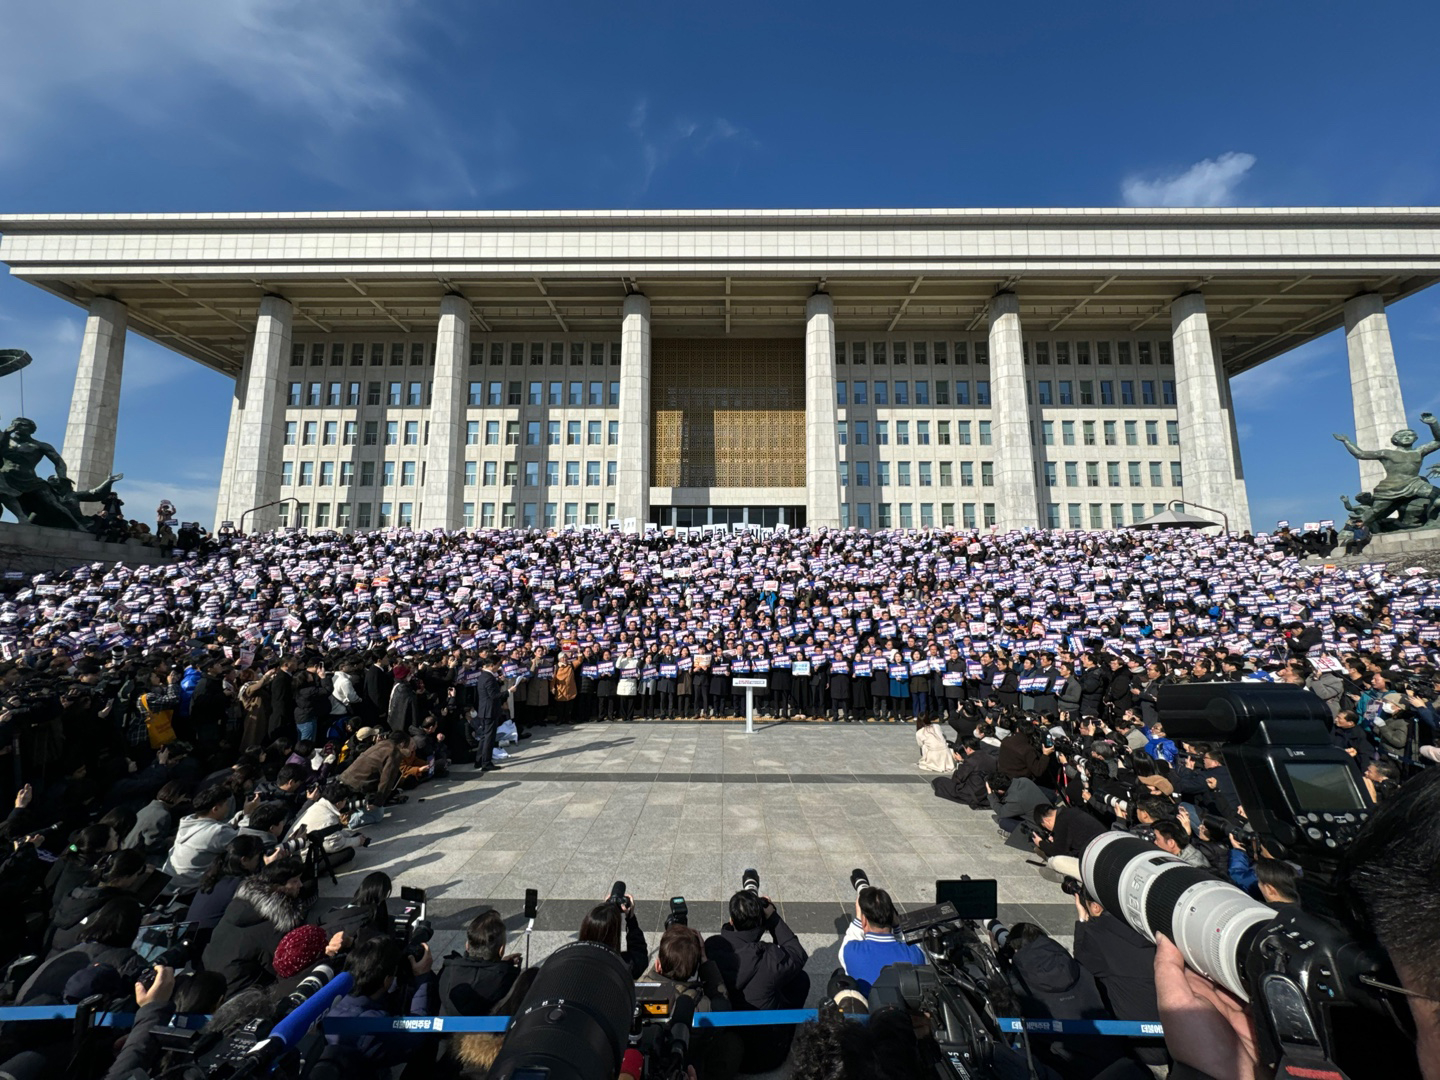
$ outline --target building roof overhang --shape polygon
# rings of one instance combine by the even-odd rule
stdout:
[[[1018,294],[1025,333],[1087,338],[1169,332],[1169,302],[1186,291],[1204,291],[1211,327],[1228,373],[1236,374],[1342,325],[1344,302],[1359,293],[1378,292],[1389,305],[1440,280],[1440,208],[1368,208],[458,211],[202,214],[0,215],[0,256],[12,274],[82,306],[103,295],[127,304],[131,328],[205,365],[233,375],[241,365],[263,295],[280,294],[296,305],[295,331],[367,338],[430,333],[446,292],[472,300],[475,332],[532,338],[617,334],[625,295],[638,291],[650,297],[656,336],[770,336],[803,334],[806,300],[818,290],[834,297],[837,334],[849,337],[892,333],[923,338],[984,331],[989,298],[1006,289]]]

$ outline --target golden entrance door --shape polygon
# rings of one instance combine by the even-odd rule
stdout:
[[[804,487],[806,483],[804,340],[798,339],[688,339],[654,340],[651,355],[652,435],[651,484],[664,487]]]

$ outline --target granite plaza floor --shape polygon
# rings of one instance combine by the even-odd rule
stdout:
[[[341,871],[338,884],[322,882],[322,906],[351,893],[365,873],[378,869],[429,893],[437,956],[462,946],[462,924],[486,905],[500,910],[512,932],[512,948],[522,948],[524,890],[537,888],[542,902],[530,946],[532,962],[574,937],[584,911],[607,895],[612,880],[626,881],[653,954],[671,895],[686,896],[692,926],[709,935],[724,921],[723,903],[739,887],[743,869],[757,868],[763,888],[808,949],[815,994],[835,967],[838,939],[853,911],[850,872],[861,866],[906,909],[933,903],[936,878],[996,877],[1002,921],[1036,921],[1067,943],[1073,930],[1074,904],[1016,849],[1005,847],[989,815],[933,797],[909,724],[758,723],[750,736],[740,723],[620,723],[541,728],[514,748],[504,770],[478,778],[467,764],[456,767],[449,778],[424,785],[367,832],[374,842]]]

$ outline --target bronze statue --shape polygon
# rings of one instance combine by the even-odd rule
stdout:
[[[50,461],[58,478],[68,480],[66,463],[53,446],[35,439],[36,424],[27,418],[17,416],[0,435],[0,492],[12,498],[22,511],[20,520],[43,526],[85,530],[89,523],[71,511],[58,497],[48,482],[37,475],[36,467],[43,458]],[[7,500],[4,504],[14,512],[15,507]]]
[[[1440,510],[1440,490],[1419,474],[1424,457],[1440,448],[1440,420],[1427,411],[1419,417],[1430,429],[1433,440],[1417,447],[1418,434],[1411,428],[1395,431],[1391,439],[1394,449],[1363,450],[1344,434],[1334,435],[1357,460],[1379,460],[1385,467],[1385,476],[1367,496],[1357,496],[1355,504],[1342,496],[1342,502],[1351,516],[1373,531],[1408,530],[1431,526]]]

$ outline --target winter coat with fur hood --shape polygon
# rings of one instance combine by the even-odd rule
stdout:
[[[266,985],[276,980],[272,964],[275,950],[283,936],[304,922],[305,908],[301,901],[284,892],[281,885],[273,884],[258,876],[252,876],[241,883],[215,930],[203,954],[203,963],[206,970],[219,972],[226,978],[227,997],[254,985]]]

